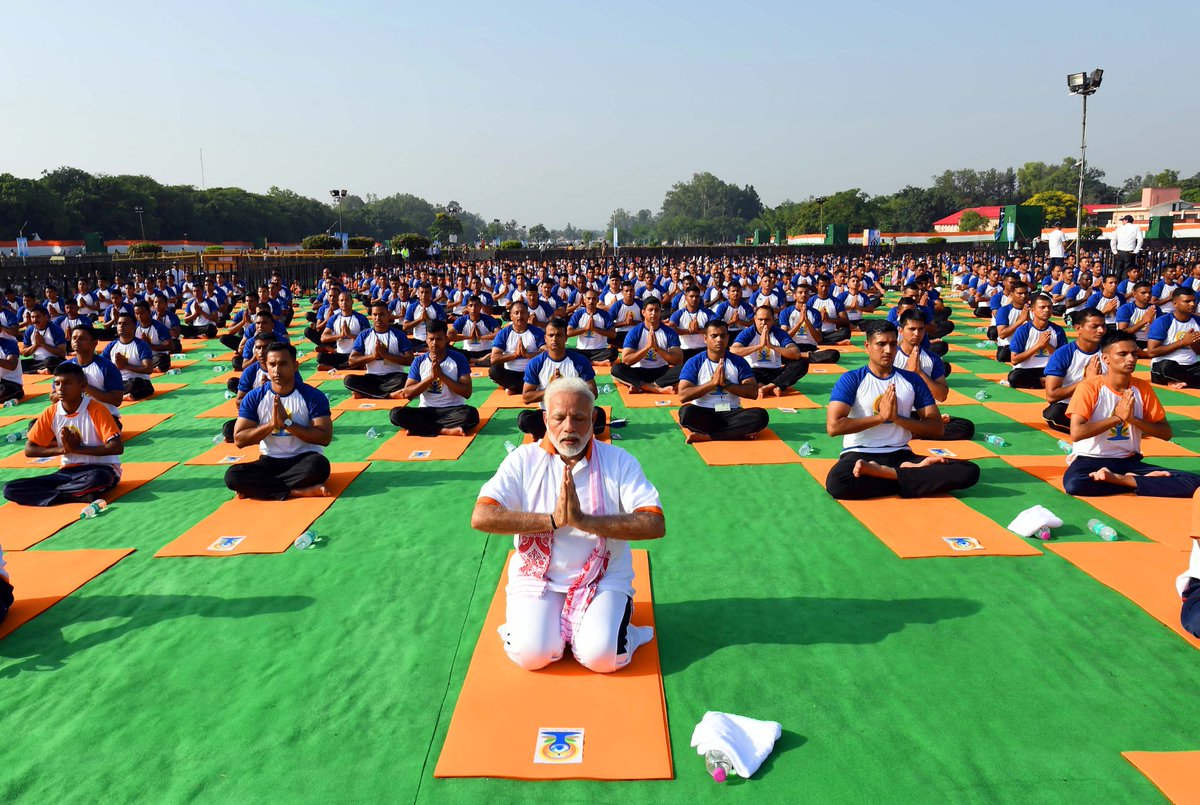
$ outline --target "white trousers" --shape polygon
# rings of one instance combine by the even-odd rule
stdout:
[[[598,592],[586,609],[572,641],[572,654],[582,666],[599,673],[609,673],[619,670],[629,663],[636,648],[653,638],[653,628],[629,626],[627,613],[631,610],[631,599],[623,593],[604,589]],[[509,657],[524,670],[537,670],[561,659],[566,645],[561,629],[561,620],[566,594],[546,591],[539,599],[508,595],[506,601],[506,623],[498,629]]]

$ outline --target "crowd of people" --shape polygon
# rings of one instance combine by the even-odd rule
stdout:
[[[414,436],[464,437],[479,426],[479,410],[471,405],[473,368],[484,369],[496,386],[533,408],[520,412],[517,427],[535,438],[485,486],[473,521],[477,527],[518,533],[517,589],[550,590],[568,599],[553,606],[510,600],[509,655],[524,667],[539,667],[562,655],[551,625],[561,616],[594,639],[591,668],[616,671],[639,643],[628,634],[628,583],[611,562],[626,540],[660,537],[662,515],[656,493],[627,453],[593,440],[608,424],[596,402],[598,369],[628,394],[677,395],[680,423],[691,442],[751,440],[769,426],[769,409],[743,403],[803,391],[810,365],[862,360],[839,375],[826,408],[826,431],[844,444],[825,486],[834,499],[919,498],[971,487],[980,480],[980,467],[971,461],[915,453],[911,440],[970,440],[975,425],[938,409],[950,392],[947,334],[974,323],[986,328],[1012,387],[1043,391],[1046,423],[1072,441],[1063,484],[1069,494],[1191,497],[1200,487],[1200,475],[1146,464],[1139,449],[1143,436],[1169,440],[1173,431],[1154,388],[1200,388],[1200,319],[1195,312],[1200,260],[1153,266],[1151,278],[1135,262],[1119,276],[1104,275],[1094,261],[1063,256],[1042,263],[1015,255],[925,262],[913,258],[822,260],[801,257],[569,260],[405,265],[338,277],[326,269],[306,310],[282,276],[247,289],[233,275],[129,277],[95,288],[85,279],[69,294],[52,287],[0,301],[0,402],[24,397],[23,373],[54,374],[50,404],[30,425],[25,454],[62,459],[59,472],[8,482],[3,495],[25,506],[88,501],[104,496],[121,479],[121,404],[153,395],[153,375],[168,371],[183,339],[216,338],[234,352],[237,417],[224,425],[225,438],[239,447],[259,446],[260,458],[228,467],[224,483],[240,497],[271,500],[324,495],[331,468],[322,451],[334,436],[328,397],[305,382],[289,328],[295,315],[306,319],[299,347],[315,351],[318,370],[358,370],[342,379],[351,397],[416,401],[391,410],[391,423]],[[1183,589],[1188,630],[1200,635],[1200,552],[1197,547]],[[575,489],[595,482],[596,464],[620,468],[619,495]],[[588,534],[608,539],[611,582],[583,541]],[[583,597],[605,613],[589,622],[572,585],[592,573]],[[546,568],[551,544],[570,547],[569,567]],[[1151,361],[1150,381],[1133,376],[1139,359]],[[955,322],[955,307],[985,321]],[[845,349],[859,333],[865,354]]]

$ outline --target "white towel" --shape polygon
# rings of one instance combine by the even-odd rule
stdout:
[[[1058,528],[1063,525],[1063,521],[1043,506],[1037,505],[1022,512],[1008,525],[1008,529],[1023,537],[1030,537],[1042,527]]]
[[[694,730],[691,744],[701,756],[715,749],[729,757],[736,773],[743,778],[750,778],[770,753],[781,734],[781,726],[778,722],[757,720],[746,717],[709,710]]]

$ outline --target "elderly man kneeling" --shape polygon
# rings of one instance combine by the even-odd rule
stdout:
[[[593,395],[587,384],[578,378],[563,378],[549,383],[544,394],[546,435],[542,442],[519,447],[508,455],[493,478],[484,484],[472,515],[471,527],[489,533],[514,532],[516,552],[508,567],[506,622],[499,630],[508,656],[525,670],[538,670],[561,658],[568,642],[577,661],[594,672],[609,673],[627,666],[637,648],[653,638],[652,628],[630,626],[634,578],[629,541],[662,538],[666,527],[657,492],[634,457],[622,449],[593,439]]]

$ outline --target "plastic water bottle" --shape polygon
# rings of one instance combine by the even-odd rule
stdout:
[[[1057,441],[1057,446],[1060,451],[1068,454],[1072,452],[1073,448],[1073,444],[1061,439]]]
[[[297,354],[297,358],[298,360],[304,358],[308,354],[304,351],[298,351]]]
[[[379,437],[379,432],[376,428],[372,426],[367,430],[365,434],[366,438],[371,439],[375,439]]]
[[[729,775],[733,770],[733,767],[729,757],[719,750],[711,750],[705,753],[705,763],[706,769],[715,782],[722,783],[726,782]]]
[[[974,396],[976,400],[983,401],[989,399],[990,397],[986,390],[979,390]]]
[[[236,397],[236,393],[227,389],[226,389],[224,393],[224,397],[227,401]]]
[[[979,342],[981,347],[986,348],[992,348],[996,346],[996,342],[989,339]]]
[[[814,451],[810,443],[806,441],[800,445],[798,452],[801,457],[808,457],[812,455]]]
[[[1053,538],[1049,526],[1042,525],[1033,535],[1035,538],[1045,541]]]
[[[10,444],[16,443],[24,437],[19,433],[13,432],[6,435],[6,442]]]
[[[182,370],[178,368],[170,368],[163,374],[168,375],[178,375],[182,373]]]
[[[103,499],[97,499],[83,508],[80,513],[80,519],[92,519],[96,517],[101,513],[107,509],[107,502]]]
[[[328,368],[328,373],[329,377],[335,377],[339,374],[335,368],[330,368],[329,370]]]
[[[206,357],[206,360],[212,360],[217,356],[213,353],[207,353],[205,357]]]
[[[614,386],[610,384],[606,384],[601,386],[598,390],[601,395],[605,395],[612,394],[615,390]]]
[[[1096,518],[1091,518],[1087,524],[1088,530],[1097,535],[1106,541],[1116,541],[1118,538],[1117,532],[1111,526]]]
[[[11,399],[4,402],[0,407],[5,409],[13,407],[17,405],[17,401],[15,399]]]
[[[1002,436],[995,434],[986,434],[985,441],[989,444],[1000,447],[1004,447],[1008,445]]]
[[[215,365],[212,370],[214,374],[220,374],[226,371],[226,368],[222,365]]]
[[[225,439],[223,434],[217,434],[212,439],[212,444],[217,445],[224,443]]]
[[[979,333],[986,333],[987,331],[987,327],[976,327],[975,329],[974,327],[974,332]]]
[[[186,356],[182,353],[176,353],[171,355],[171,360],[183,360]]]
[[[504,443],[504,447],[507,453],[510,453],[517,449],[517,446],[510,440],[506,440]]]
[[[316,540],[317,536],[315,529],[310,528],[305,531],[294,540],[293,547],[298,550],[303,550],[311,547]]]

